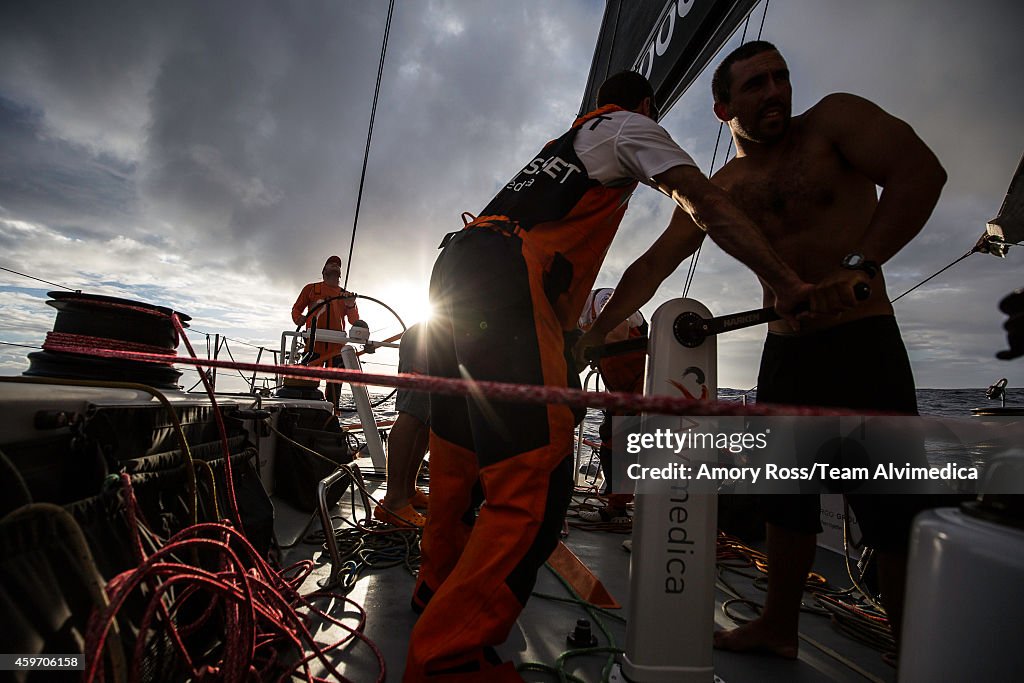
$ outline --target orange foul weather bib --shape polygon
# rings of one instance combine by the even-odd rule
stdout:
[[[535,584],[537,571],[554,549],[571,493],[573,415],[568,407],[431,395],[431,505],[422,543],[423,560],[413,600],[414,609],[424,609],[411,635],[404,682],[521,681],[510,662],[502,664],[492,648],[504,642]],[[484,209],[482,217],[446,239],[431,276],[430,295],[434,310],[427,336],[430,375],[565,387],[579,376],[567,361],[563,334],[573,329],[636,183],[609,189],[589,178],[572,145],[580,126],[600,125],[610,106],[581,117],[567,133],[545,146]]]

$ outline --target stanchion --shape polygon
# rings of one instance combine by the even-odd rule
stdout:
[[[349,384],[357,410],[357,413],[364,428],[363,433],[375,471],[382,472],[386,470],[386,459],[381,438],[377,428],[370,401],[368,391],[365,386],[354,384]],[[361,364],[353,347],[347,344],[341,349],[341,355],[346,369],[362,371]]]
[[[717,497],[712,494],[691,495],[686,479],[638,481],[630,576],[631,592],[626,644],[621,671],[628,680],[645,683],[710,683],[713,679],[712,649],[717,515]],[[678,299],[664,303],[654,314],[651,325],[645,395],[666,395],[715,400],[717,393],[716,337],[712,334],[695,343],[684,334],[693,322],[712,317],[709,310],[696,300]],[[657,417],[657,427],[684,432],[698,421],[703,428],[709,424],[708,418],[668,417]],[[640,466],[662,467],[667,464],[662,456],[649,459],[641,452]],[[706,456],[704,450],[675,453],[664,451],[670,459]],[[654,416],[645,414],[640,429],[648,434],[654,427]]]

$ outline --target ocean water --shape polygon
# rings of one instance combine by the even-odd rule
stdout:
[[[919,412],[925,416],[971,418],[971,410],[976,407],[994,407],[1001,404],[997,401],[990,401],[985,394],[985,388],[970,389],[917,389]],[[584,435],[591,440],[598,440],[598,428],[602,420],[601,410],[589,409],[584,424]],[[719,400],[738,401],[745,395],[748,402],[756,402],[756,390],[747,391],[725,388],[718,391]],[[394,398],[382,402],[374,411],[380,420],[394,419],[396,415],[394,408]],[[1011,388],[1007,392],[1006,405],[1024,406],[1024,388]],[[387,397],[387,393],[370,393],[374,404]],[[343,422],[358,422],[358,418],[353,414],[343,418]]]
[[[1001,404],[997,401],[991,401],[985,396],[986,388],[970,389],[917,389],[919,412],[925,416],[962,417],[970,417],[972,409],[978,407],[994,407]],[[719,389],[719,400],[738,400],[746,392],[748,402],[756,400],[756,390],[746,391],[729,389]],[[1007,392],[1006,405],[1024,405],[1024,388],[1011,388]]]

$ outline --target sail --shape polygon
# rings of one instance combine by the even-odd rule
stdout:
[[[1023,155],[1012,179],[1003,203],[996,217],[988,221],[986,228],[986,237],[990,238],[988,252],[1000,256],[1005,256],[1008,245],[1024,243],[1024,178],[1024,157]]]
[[[665,113],[686,90],[759,0],[628,0],[606,0],[605,12],[580,113],[585,113],[595,108],[598,88],[609,75],[628,69],[635,70],[647,77],[654,87],[655,101],[661,113]]]

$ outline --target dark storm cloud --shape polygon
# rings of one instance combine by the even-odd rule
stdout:
[[[112,4],[107,11],[87,11],[78,3],[5,9],[1,79],[2,94],[43,110],[49,136],[89,148],[122,154],[138,166],[133,185],[146,202],[146,222],[172,229],[182,244],[200,244],[211,251],[237,251],[250,259],[273,261],[286,268],[303,254],[305,244],[327,238],[342,219],[351,219],[351,208],[338,196],[351,193],[362,152],[361,139],[351,133],[363,127],[369,111],[367,93],[372,91],[375,45],[383,29],[383,15],[374,4],[328,2],[294,5],[271,2],[205,3]],[[68,168],[69,181],[91,189],[94,206],[112,200],[87,172],[88,157],[84,154],[77,168]],[[52,159],[31,151],[19,157],[24,162],[34,161],[57,173],[63,168]],[[111,232],[140,228],[112,220]]]
[[[3,88],[46,111],[51,135],[118,149],[134,162],[133,186],[144,201],[147,220],[171,228],[180,247],[199,246],[217,252],[237,252],[237,260],[283,274],[310,267],[309,247],[344,253],[349,240],[385,13],[384,4],[323,3],[294,6],[268,2],[180,3],[143,10],[136,4],[122,11],[87,13],[77,5],[11,12],[8,68],[0,68]],[[506,177],[576,111],[600,9],[582,3],[530,4],[425,2],[400,7],[393,25],[362,207],[359,264],[387,257],[391,242],[374,239],[374,232],[405,237],[429,249],[457,223],[461,210],[477,211]],[[86,154],[69,181],[91,189],[94,206],[120,201],[84,171],[90,160]],[[131,125],[117,137],[98,123],[115,113],[109,102],[124,103]],[[147,229],[111,219],[110,233]],[[18,156],[54,168],[53,162],[31,151]],[[71,108],[84,113],[79,119],[66,114]]]
[[[0,215],[31,216],[40,221],[66,226],[69,237],[96,233],[112,216],[124,218],[134,212],[135,188],[131,178],[133,171],[131,164],[105,154],[98,154],[79,145],[49,136],[42,122],[42,113],[36,110],[0,97],[0,193],[2,208]]]
[[[150,96],[151,116],[140,181],[153,208],[175,224],[203,235],[205,240],[232,246],[250,263],[277,266],[284,271],[303,263],[307,245],[326,242],[352,214],[343,198],[351,195],[363,146],[353,133],[363,126],[369,111],[363,94],[372,89],[373,37],[383,30],[383,17],[372,4],[322,3],[312,11],[309,6],[260,2],[197,7],[188,20],[189,31],[164,56]]]
[[[388,55],[388,77],[383,86],[369,169],[362,230],[376,226],[388,234],[403,233],[410,242],[432,252],[443,234],[460,226],[462,211],[479,212],[502,183],[516,173],[528,156],[536,151],[575,116],[587,74],[579,65],[588,63],[600,15],[577,2],[517,4],[431,2],[408,5],[398,17]],[[360,235],[359,247],[380,258],[386,257],[386,245],[377,251],[371,238]],[[353,266],[354,277],[368,273]],[[580,31],[589,22],[591,29]]]

